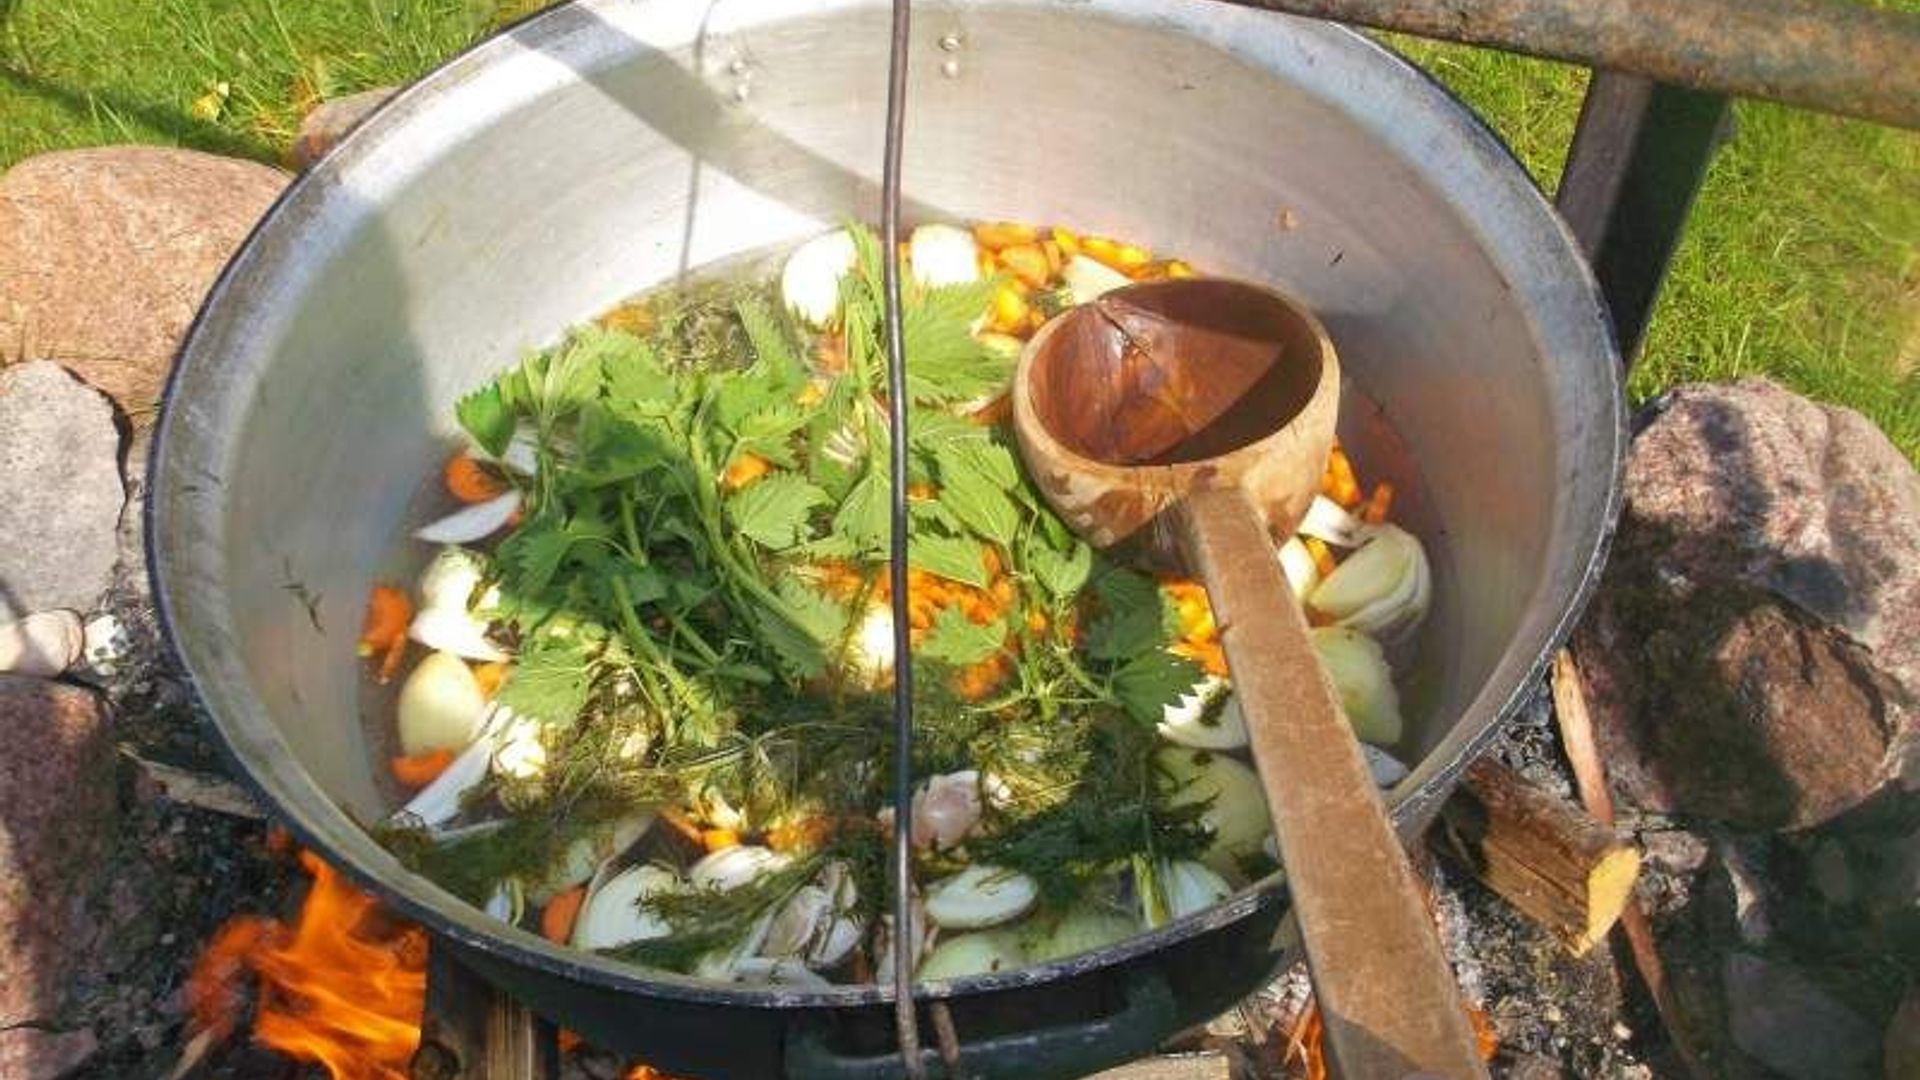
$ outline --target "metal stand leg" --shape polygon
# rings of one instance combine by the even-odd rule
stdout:
[[[1557,204],[1590,261],[1610,307],[1623,362],[1633,364],[1669,264],[1684,232],[1685,222],[1730,115],[1726,97],[1658,83],[1641,77],[1597,70],[1592,78],[1558,189]]]

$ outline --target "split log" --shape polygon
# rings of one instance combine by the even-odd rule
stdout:
[[[1454,851],[1485,884],[1547,930],[1575,956],[1583,955],[1609,932],[1627,904],[1640,869],[1640,853],[1608,827],[1597,823],[1578,807],[1528,782],[1504,764],[1484,759],[1468,767],[1461,790],[1442,809],[1445,832]]]
[[[1094,1075],[1088,1080],[1230,1080],[1231,1070],[1227,1056],[1217,1051],[1205,1051],[1152,1057],[1107,1070]]]
[[[435,941],[430,947],[428,962],[428,986],[422,1025],[422,1039],[410,1069],[411,1080],[548,1080],[559,1075],[557,1032],[512,998],[496,990],[458,961],[448,948]]]

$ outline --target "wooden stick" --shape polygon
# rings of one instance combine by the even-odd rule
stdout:
[[[435,942],[429,948],[427,993],[421,1043],[409,1069],[412,1080],[549,1080],[559,1074],[554,1031],[520,1004],[499,991],[461,964],[445,946]]]
[[[1573,654],[1565,647],[1556,654],[1552,668],[1552,691],[1564,750],[1573,769],[1576,789],[1589,812],[1604,825],[1614,825],[1614,808],[1595,739],[1582,679]],[[1677,1019],[1678,1009],[1667,984],[1650,923],[1637,899],[1623,910],[1619,923],[1635,966],[1654,1003],[1657,1013],[1688,1073],[1699,1080],[1717,1075],[1708,1069]]]
[[[1089,1080],[1230,1080],[1231,1071],[1227,1056],[1217,1051],[1155,1056],[1094,1074]]]
[[[1555,936],[1575,956],[1583,955],[1613,927],[1630,898],[1640,867],[1639,851],[1576,807],[1529,782],[1499,762],[1483,759],[1468,767],[1462,789],[1442,808],[1445,833],[1457,855],[1492,889]]]

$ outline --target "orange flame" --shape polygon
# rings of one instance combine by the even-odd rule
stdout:
[[[247,971],[259,979],[259,1002],[252,1031],[256,1040],[293,1058],[321,1064],[333,1080],[407,1080],[409,1063],[418,1045],[426,984],[426,935],[420,928],[394,922],[372,897],[357,890],[317,856],[303,850],[298,858],[314,882],[293,925],[256,916],[238,916],[220,929],[198,959],[185,991],[197,1028],[224,1036],[239,1020]]]

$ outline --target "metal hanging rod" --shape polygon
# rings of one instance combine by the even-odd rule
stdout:
[[[1824,0],[1218,0],[1226,3],[1484,46],[1601,69],[1646,76],[1664,83],[1761,99],[1920,130],[1920,16]]]

